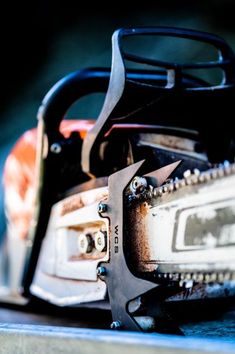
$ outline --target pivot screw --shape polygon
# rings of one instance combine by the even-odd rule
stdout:
[[[118,321],[113,321],[110,326],[110,328],[114,330],[118,330],[121,329],[122,325],[122,323],[121,322],[117,320]]]
[[[50,148],[50,151],[53,153],[57,154],[61,153],[62,149],[61,145],[58,143],[53,143]]]
[[[107,273],[107,271],[105,267],[101,266],[100,265],[97,269],[97,275],[100,276],[105,276]]]
[[[102,214],[103,213],[107,211],[107,204],[101,202],[100,204],[99,202],[98,209],[98,213]]]
[[[138,194],[143,192],[147,187],[147,180],[143,177],[136,176],[136,178],[135,176],[131,183],[130,188],[132,192],[133,193]]]

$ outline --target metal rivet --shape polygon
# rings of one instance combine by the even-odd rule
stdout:
[[[215,179],[216,179],[218,174],[218,170],[216,169],[212,169],[211,172],[211,177]]]
[[[199,177],[198,176],[199,182],[203,183],[205,180],[205,174],[203,173],[201,173]]]
[[[183,179],[179,181],[179,187],[185,187],[186,185],[186,181]]]
[[[153,194],[155,198],[158,194],[158,189],[156,188],[155,189],[154,187]]]
[[[107,211],[107,204],[103,203],[99,203],[98,208],[98,213],[103,213]]]
[[[110,326],[111,329],[117,330],[121,328],[122,327],[122,323],[119,321],[113,321]]]
[[[190,170],[186,170],[183,174],[184,178],[186,178],[186,179],[190,177],[191,175],[191,171]]]
[[[196,176],[199,176],[200,174],[200,170],[196,168],[193,170],[193,171]]]
[[[62,150],[62,148],[60,144],[58,143],[53,143],[50,148],[50,150],[52,153],[59,154]]]
[[[225,168],[229,168],[230,166],[230,162],[226,160],[225,160],[223,164]]]
[[[168,186],[166,185],[164,186],[163,187],[163,191],[164,193],[168,192]]]
[[[105,267],[101,266],[100,265],[97,269],[97,275],[100,276],[105,276],[107,273],[107,269]]]
[[[219,177],[223,177],[224,175],[224,169],[220,167],[218,170],[218,175]]]

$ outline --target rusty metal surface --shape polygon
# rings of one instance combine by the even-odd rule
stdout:
[[[128,233],[128,237],[127,244],[129,247],[129,251],[131,255],[131,264],[133,268],[137,271],[142,271],[143,269],[150,272],[155,270],[157,264],[151,264],[149,261],[151,256],[151,252],[149,242],[149,238],[147,230],[147,226],[146,217],[149,211],[149,205],[146,201],[144,202],[137,203],[132,207],[127,210],[127,215],[125,219],[125,222],[127,226]]]

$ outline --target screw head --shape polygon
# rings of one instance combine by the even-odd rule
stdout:
[[[105,267],[101,266],[100,265],[97,269],[97,275],[100,276],[105,276],[107,273],[107,269]]]
[[[110,326],[110,328],[114,330],[118,330],[121,329],[122,325],[122,324],[118,319],[117,321],[113,321]]]
[[[62,150],[62,148],[60,144],[58,143],[54,143],[50,146],[50,150],[52,153],[59,154]]]
[[[95,233],[95,239],[94,241],[96,250],[100,252],[101,252],[107,249],[106,245],[106,233],[102,232],[103,231],[99,231]]]
[[[130,188],[133,193],[136,194],[142,193],[146,188],[147,186],[147,182],[146,178],[137,176],[135,177],[134,177],[131,183]]]
[[[91,235],[87,234],[80,234],[78,237],[78,247],[79,251],[83,254],[90,253],[92,251],[93,245],[93,241]]]
[[[107,204],[100,202],[98,206],[98,213],[102,214],[103,213],[107,211]]]

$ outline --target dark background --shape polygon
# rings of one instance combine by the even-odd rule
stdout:
[[[235,50],[235,26],[233,4],[233,0],[175,1],[143,1],[139,6],[132,2],[126,2],[126,4],[111,1],[108,7],[101,2],[88,1],[81,5],[80,1],[70,1],[34,0],[29,4],[20,1],[16,4],[10,1],[1,8],[0,23],[1,48],[0,63],[1,67],[0,76],[0,172],[1,176],[4,161],[12,145],[19,135],[27,129],[36,125],[36,115],[38,107],[44,95],[55,82],[68,73],[87,66],[109,66],[111,59],[111,44],[110,39],[113,31],[117,28],[124,26],[154,25],[177,26],[202,30],[215,33],[225,38]],[[0,235],[5,227],[3,221],[0,225]],[[0,206],[0,220],[2,219],[3,207]],[[0,205],[2,205],[2,193],[0,193]],[[90,112],[86,114],[93,116],[92,108]]]

